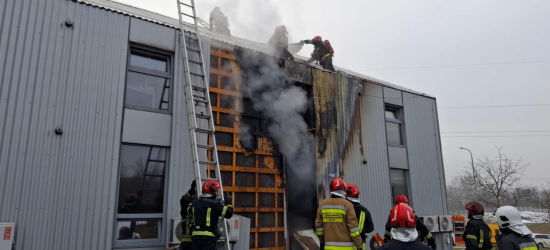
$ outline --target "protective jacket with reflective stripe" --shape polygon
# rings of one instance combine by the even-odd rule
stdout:
[[[537,246],[535,241],[528,235],[522,236],[514,232],[511,232],[502,237],[498,243],[498,250],[537,250]]]
[[[210,198],[202,198],[192,201],[188,208],[188,217],[191,218],[192,230],[192,238],[194,242],[197,239],[212,239],[212,237],[216,237],[217,230],[217,226],[219,217],[227,218],[228,219],[232,217],[233,213],[233,209],[231,205],[224,206],[222,203]]]
[[[423,244],[419,241],[406,242],[402,242],[397,240],[393,240],[389,242],[382,245],[378,250],[432,250],[431,248]]]
[[[180,212],[181,218],[183,222],[183,233],[184,231],[183,237],[181,243],[181,248],[179,249],[191,249],[191,219],[187,217],[187,209],[190,203],[195,199],[193,196],[195,192],[195,191],[192,187],[180,200]]]
[[[318,209],[315,224],[316,232],[321,242],[324,242],[325,250],[347,250],[362,249],[362,243],[358,227],[356,215],[352,204],[344,198],[335,198],[331,197],[322,201]]]
[[[490,241],[491,241],[492,233],[490,229],[486,223],[481,219],[470,219],[467,223],[463,237],[467,250],[475,250],[484,249],[488,250],[492,249],[492,245]]]
[[[354,207],[355,212],[358,222],[358,228],[363,242],[365,242],[366,236],[366,234],[372,232],[374,229],[374,227],[371,215],[367,208],[360,204],[360,203],[351,201],[353,202],[351,202]]]

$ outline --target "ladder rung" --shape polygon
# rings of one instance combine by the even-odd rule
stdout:
[[[194,98],[192,99],[196,102],[208,104],[208,101],[200,99]]]
[[[188,59],[188,62],[200,65],[202,65],[202,62],[193,60],[192,59]]]
[[[200,77],[204,77],[204,75],[199,73],[190,72],[190,74],[196,76]]]
[[[197,147],[200,148],[212,149],[215,147],[212,145],[205,145],[197,144]]]
[[[188,36],[185,36],[185,39],[196,40],[198,41],[200,39],[192,37]]]
[[[204,87],[193,85],[192,86],[193,90],[205,92],[207,89]]]
[[[187,47],[186,47],[188,50],[199,53],[202,52],[198,49]]]
[[[197,119],[198,118],[205,119],[210,119],[211,116],[207,115],[200,114],[196,114]]]
[[[216,165],[216,162],[212,161],[199,161],[199,164],[205,164],[212,165]],[[216,179],[215,179],[213,180],[218,180]]]
[[[181,14],[189,17],[195,19],[195,17],[191,15],[181,12]]]
[[[215,132],[212,130],[200,128],[196,128],[195,131],[201,133],[205,133],[212,134]]]
[[[181,3],[180,1],[180,4],[191,8],[195,8],[191,5],[189,5],[185,3]]]

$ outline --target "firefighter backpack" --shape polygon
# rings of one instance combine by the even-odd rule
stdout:
[[[331,55],[334,56],[334,50],[329,41],[330,40],[325,40],[324,43],[328,50]]]

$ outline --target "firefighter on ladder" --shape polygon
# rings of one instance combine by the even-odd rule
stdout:
[[[321,249],[330,250],[360,250],[363,246],[353,206],[350,202],[346,200],[345,182],[340,178],[334,178],[330,184],[330,197],[322,201],[318,209],[315,223],[316,233],[319,237],[321,245]]]
[[[216,200],[218,193],[218,191],[221,187],[219,182],[215,180],[208,180],[203,184],[202,189],[203,193],[199,199],[192,201],[187,210],[188,217],[191,218],[192,232],[192,250],[215,250],[217,241],[221,236],[217,226],[220,217],[228,219],[232,217],[233,213],[232,200],[231,196],[227,195],[224,198],[226,206]]]
[[[416,229],[420,232],[420,236],[424,237],[427,241],[429,246],[433,249],[435,250],[436,249],[436,245],[435,240],[432,234],[431,233],[421,220],[416,216],[415,217],[415,221],[416,219],[415,225]],[[391,218],[391,213],[390,215],[385,226],[385,232],[384,241],[387,242],[391,240],[391,232],[392,226],[390,218]],[[399,195],[396,199],[396,204],[398,205],[402,203],[408,205],[409,202],[406,196],[402,195]]]
[[[366,250],[366,241],[367,233],[371,233],[374,229],[372,218],[369,210],[360,203],[359,196],[360,192],[357,186],[353,184],[346,184],[346,199],[351,202],[354,207],[354,209],[358,222],[358,227],[363,244],[363,250]]]
[[[180,200],[180,213],[182,221],[182,228],[184,233],[180,245],[180,249],[185,250],[191,250],[192,245],[191,232],[191,218],[187,217],[187,209],[190,203],[195,200],[196,186],[196,182],[197,181],[193,180],[191,187],[182,197]]]

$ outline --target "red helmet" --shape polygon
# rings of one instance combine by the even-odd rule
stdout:
[[[405,203],[407,206],[409,202],[406,196],[402,195],[399,195],[396,199],[396,204]]]
[[[347,184],[346,187],[346,196],[356,198],[359,196],[360,192],[357,186],[353,184]]]
[[[416,227],[416,220],[415,215],[413,209],[404,203],[399,203],[398,205],[394,206],[394,207],[391,212],[390,216],[391,220],[391,225],[395,227]]]
[[[315,40],[322,41],[323,40],[321,36],[316,36],[312,39]]]
[[[476,202],[469,202],[465,207],[466,210],[468,210],[468,215],[484,215],[484,208],[480,203]]]
[[[343,179],[339,178],[334,178],[331,182],[329,186],[331,192],[339,190],[344,190],[346,189],[346,185]]]
[[[138,196],[136,194],[130,193],[131,194],[127,194],[125,197],[125,200],[128,202],[133,202],[137,200]]]
[[[216,194],[217,192],[221,187],[219,182],[215,180],[208,180],[203,184],[202,189],[204,193]]]

